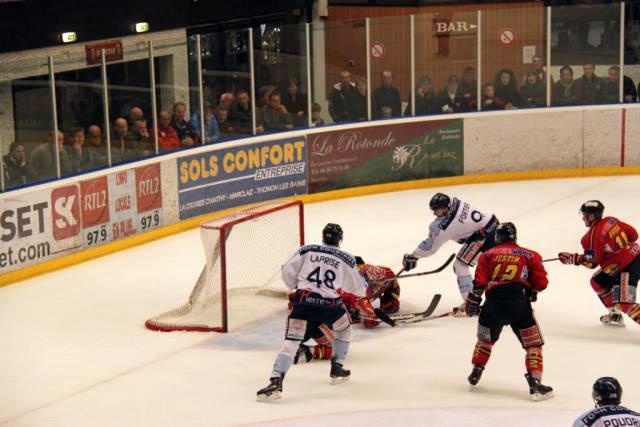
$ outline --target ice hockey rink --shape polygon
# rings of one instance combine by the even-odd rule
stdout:
[[[524,354],[511,330],[506,327],[478,386],[472,391],[467,382],[478,319],[450,317],[394,328],[384,325],[368,331],[357,324],[346,367],[352,370],[350,382],[330,386],[326,360],[293,366],[285,379],[283,399],[273,402],[255,402],[256,391],[267,384],[271,366],[282,339],[287,302],[271,297],[247,307],[231,307],[231,333],[155,333],[144,328],[144,320],[185,302],[205,261],[197,229],[0,289],[0,426],[368,426],[568,426],[583,411],[593,408],[590,396],[592,381],[601,376],[616,376],[624,387],[623,403],[635,410],[640,406],[640,326],[626,319],[627,328],[605,328],[598,320],[605,311],[589,284],[590,270],[553,262],[546,264],[551,282],[534,307],[546,340],[543,382],[555,388],[555,398],[541,402],[530,401],[524,374]],[[586,230],[578,214],[579,205],[587,199],[600,199],[606,206],[605,212],[640,227],[640,175],[596,178],[557,179],[421,189],[306,205],[306,242],[319,241],[321,228],[329,221],[341,224],[345,233],[342,247],[372,263],[400,269],[402,254],[411,250],[425,237],[432,218],[427,199],[437,191],[445,191],[518,226],[520,244],[539,251],[544,258],[555,257],[558,251],[579,251],[579,240]],[[450,268],[440,274],[402,280],[401,311],[423,311],[434,292],[444,295],[436,313],[445,312],[461,302],[453,272]],[[416,272],[437,267],[459,246],[450,242],[433,258],[420,260]]]

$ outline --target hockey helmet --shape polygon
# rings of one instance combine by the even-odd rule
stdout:
[[[592,396],[597,406],[610,405],[619,405],[621,401],[622,391],[622,387],[616,378],[610,377],[602,377],[597,379],[593,385]]]
[[[497,243],[500,244],[507,242],[517,242],[517,230],[515,225],[511,222],[506,222],[498,225],[495,238]]]
[[[593,214],[598,219],[602,219],[604,209],[604,205],[600,201],[596,200],[589,200],[582,204],[580,210],[580,214]]]
[[[441,208],[448,207],[450,206],[451,201],[449,196],[443,193],[437,193],[432,197],[430,201],[429,206],[432,211],[434,211]]]
[[[340,225],[332,223],[328,223],[324,228],[322,232],[322,239],[323,243],[335,246],[339,246],[343,238],[343,231]]]

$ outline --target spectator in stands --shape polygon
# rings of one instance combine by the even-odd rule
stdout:
[[[483,86],[482,91],[482,98],[481,111],[487,111],[504,110],[506,102],[502,99],[496,97],[495,92],[495,88],[493,84],[488,83]]]
[[[433,114],[435,107],[435,93],[431,85],[431,81],[430,77],[423,75],[418,79],[414,96],[415,96],[415,115],[418,116]],[[411,116],[411,103],[409,103],[405,109],[404,116]]]
[[[172,126],[176,132],[182,147],[190,147],[195,144],[196,136],[195,131],[186,119],[186,113],[187,107],[184,102],[179,101],[175,103],[173,109]]]
[[[127,143],[128,143],[126,155],[129,160],[141,157],[149,156],[156,151],[149,132],[146,119],[142,118],[135,121],[129,131],[127,138]]]
[[[312,121],[311,126],[314,127],[322,126],[325,124],[322,118],[321,117],[321,108],[320,104],[314,102],[312,106]]]
[[[246,90],[242,89],[236,92],[236,101],[232,107],[229,115],[229,119],[235,130],[235,132],[243,134],[253,134],[252,123],[252,114],[249,94]],[[264,127],[262,121],[262,114],[256,114],[256,133],[260,133],[264,132]]]
[[[521,88],[520,92],[521,100],[519,105],[524,108],[537,108],[546,106],[546,88],[539,79],[536,70],[530,70],[526,75],[526,82]]]
[[[365,79],[360,77],[356,79],[356,90],[353,97],[353,108],[352,112],[353,116],[353,120],[358,121],[364,121],[368,120],[367,95],[367,83]]]
[[[59,154],[60,162],[60,169],[61,177],[70,174],[72,170],[71,164],[64,148],[64,134],[58,130],[55,134],[50,134],[50,142],[45,143],[40,145],[33,150],[30,155],[29,162],[33,170],[36,172],[38,180],[44,180],[57,177],[56,156],[56,149]]]
[[[264,126],[266,131],[279,131],[291,129],[293,128],[293,124],[291,118],[286,109],[281,103],[281,97],[279,92],[275,91],[270,93],[269,101],[269,105],[263,109],[263,116]]]
[[[9,147],[9,152],[3,159],[4,183],[6,188],[19,186],[27,184],[36,180],[37,176],[36,172],[27,164],[24,144],[17,142],[12,142]]]
[[[494,83],[496,97],[502,99],[506,102],[505,109],[514,109],[520,102],[520,95],[518,90],[514,72],[508,68],[503,68],[496,75]]]
[[[357,93],[356,85],[351,80],[351,72],[344,70],[340,74],[340,82],[335,84],[329,96],[329,113],[334,123],[337,123],[361,120],[356,113]],[[366,119],[366,107],[365,112],[364,119]]]
[[[377,119],[382,117],[383,107],[391,107],[391,117],[401,117],[402,113],[401,108],[401,99],[398,90],[393,85],[393,76],[391,70],[384,70],[381,74],[381,85],[372,92],[372,118]]]
[[[600,104],[604,102],[604,81],[595,75],[595,65],[592,63],[585,63],[583,66],[583,76],[575,80],[575,82],[577,97],[579,103],[585,105]]]
[[[256,109],[262,109],[268,106],[269,104],[269,100],[271,93],[276,89],[272,86],[262,86],[258,91],[258,98],[256,101]]]
[[[538,79],[545,88],[546,86],[546,76],[545,65],[543,61],[541,56],[536,55],[532,58],[533,68],[527,72],[523,78],[522,85],[525,85],[528,77],[527,76],[528,72],[533,71]],[[550,82],[553,83],[553,78]]]
[[[603,98],[606,103],[614,104],[619,103],[619,96],[620,70],[619,66],[611,66],[608,71],[608,79],[604,82]],[[637,92],[634,84],[631,78],[625,75],[623,81],[623,102],[627,103],[636,102]]]
[[[128,117],[128,123],[129,127],[133,127],[134,123],[139,120],[144,118],[144,113],[142,109],[139,107],[135,106],[130,109]]]
[[[436,97],[434,114],[450,113],[454,113],[463,111],[463,99],[458,92],[459,80],[457,76],[451,75],[448,79],[446,88],[439,92]]]
[[[66,139],[66,144],[65,148],[70,162],[71,163],[72,173],[77,173],[91,170],[95,168],[95,163],[91,151],[85,148],[85,133],[83,127],[74,127],[67,132]]]
[[[130,144],[128,142],[128,123],[125,118],[120,117],[115,120],[113,124],[113,131],[111,137],[111,149],[112,163],[119,163],[128,160],[127,152]]]
[[[297,82],[291,78],[288,83],[287,89],[283,96],[282,103],[291,116],[295,127],[306,126],[307,104],[307,97],[299,93],[299,88]]]
[[[219,140],[220,136],[218,125],[211,104],[205,100],[204,105],[205,114],[204,117],[204,130],[205,134],[204,138],[201,137],[200,120],[200,113],[198,112],[193,114],[190,120],[190,124],[193,129],[195,129],[195,134],[197,138],[205,144],[210,144]]]
[[[157,132],[159,149],[162,151],[170,151],[179,150],[182,146],[178,135],[172,124],[172,115],[167,111],[162,110],[159,114],[158,119],[158,127]]]
[[[224,109],[219,106],[215,111],[215,115],[222,138],[228,138],[232,137],[237,136],[237,134],[233,125],[228,118],[228,110]]]
[[[573,78],[573,71],[571,67],[567,65],[563,65],[560,70],[560,80],[553,84],[552,89],[552,106],[573,106],[578,104],[578,99],[575,82]]]
[[[474,67],[466,67],[463,72],[462,78],[458,88],[458,93],[462,100],[462,111],[472,111],[477,109],[477,81],[474,79],[475,75]]]
[[[103,140],[100,127],[96,125],[91,125],[87,130],[85,145],[85,150],[89,151],[94,161],[94,166],[97,168],[103,167],[108,165],[107,151]]]
[[[219,105],[215,108],[222,108],[226,110],[230,109],[234,101],[234,97],[232,93],[226,92],[221,95],[220,98]]]

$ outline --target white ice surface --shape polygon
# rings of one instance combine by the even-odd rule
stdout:
[[[566,426],[591,405],[590,389],[595,377],[615,375],[624,387],[624,402],[636,410],[640,404],[640,327],[627,318],[626,329],[604,328],[597,319],[605,312],[589,285],[590,270],[549,262],[550,285],[534,308],[546,338],[544,382],[555,387],[556,398],[538,404],[529,400],[524,374],[524,352],[509,329],[505,329],[478,387],[471,391],[466,381],[475,339],[476,319],[446,318],[405,327],[364,330],[358,324],[347,363],[353,374],[350,382],[336,386],[328,385],[328,363],[319,361],[290,369],[281,401],[256,403],[255,392],[266,384],[277,349],[280,345],[286,309],[283,301],[265,298],[265,302],[252,302],[231,319],[232,334],[162,333],[147,331],[142,324],[147,318],[184,303],[204,262],[198,231],[194,230],[0,289],[0,426],[201,426],[256,425],[264,426],[325,425],[360,426]],[[373,263],[399,268],[402,254],[413,249],[425,235],[432,217],[427,208],[428,197],[441,189],[493,212],[503,221],[514,221],[519,229],[519,242],[553,258],[559,250],[579,250],[579,239],[586,231],[577,212],[583,200],[602,199],[609,213],[640,227],[640,176],[503,183],[410,191],[307,205],[306,214],[307,241],[316,241],[325,222],[339,222],[345,231],[343,247]],[[445,311],[461,302],[452,270],[433,276],[402,281],[402,311],[421,310],[436,291],[444,296],[437,313]],[[421,260],[417,270],[434,268],[459,247],[450,242],[433,259]],[[241,311],[255,312],[261,320],[248,323]]]

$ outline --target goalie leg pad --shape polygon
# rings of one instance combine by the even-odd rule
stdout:
[[[286,340],[301,341],[305,339],[305,333],[307,329],[307,320],[289,317],[288,319],[286,331],[285,336]]]

